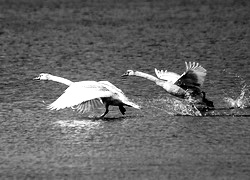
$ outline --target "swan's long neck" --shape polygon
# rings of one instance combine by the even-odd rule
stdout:
[[[142,77],[154,82],[157,82],[159,79],[153,76],[142,72],[136,71],[134,72],[134,76],[137,76]]]
[[[135,70],[134,75],[137,76],[142,77],[154,82],[159,86],[161,86],[163,88],[169,93],[175,96],[180,97],[184,97],[186,96],[186,92],[183,89],[176,85],[167,81],[161,80],[153,76],[142,72],[136,71]]]
[[[153,76],[142,72],[136,71],[134,72],[134,76],[137,76],[142,77],[154,82],[158,85],[161,86],[168,91],[168,86],[167,89],[163,86],[169,85],[169,86],[173,85],[165,81],[163,81]]]
[[[64,84],[68,86],[70,86],[73,82],[67,79],[61,77],[50,75],[48,79],[49,80],[50,80]]]

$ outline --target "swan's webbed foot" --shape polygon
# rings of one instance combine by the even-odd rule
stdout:
[[[123,106],[119,106],[119,108],[120,112],[124,115],[126,111],[126,110]]]
[[[106,111],[99,117],[99,119],[103,119],[106,114],[108,114],[109,111],[108,106],[108,105],[104,106],[106,107]]]
[[[109,109],[108,111],[108,106],[106,106],[106,111],[100,116],[90,116],[92,117],[88,116],[93,119],[92,120],[92,121],[96,121],[102,119],[104,119],[104,117],[107,113],[108,115]]]

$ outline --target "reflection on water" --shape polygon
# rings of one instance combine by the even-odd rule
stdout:
[[[69,132],[74,132],[74,133],[77,137],[77,134],[81,133],[81,135],[84,135],[88,133],[89,131],[100,128],[100,122],[96,121],[97,122],[90,121],[92,120],[86,120],[83,119],[79,120],[59,120],[53,123],[58,126],[59,126],[65,130]]]
[[[93,134],[95,134],[95,131],[100,131],[102,125],[100,121],[95,121],[95,122],[90,119],[86,120],[85,119],[82,119],[78,120],[59,120],[53,123],[56,129],[57,128],[59,127],[61,132],[64,134],[65,134],[65,138],[71,140],[75,142],[79,142],[83,141],[87,139],[91,139],[93,138]]]
[[[53,124],[58,124],[59,126],[69,128],[84,129],[89,130],[93,128],[99,128],[97,127],[101,124],[98,122],[89,121],[79,120],[60,120],[56,122]]]

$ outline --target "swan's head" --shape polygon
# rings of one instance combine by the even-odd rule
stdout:
[[[39,76],[33,79],[38,80],[49,80],[51,75],[47,73],[42,73],[40,74],[39,75]]]
[[[132,70],[127,70],[126,73],[123,74],[122,77],[129,76],[131,76],[135,74],[136,73]]]

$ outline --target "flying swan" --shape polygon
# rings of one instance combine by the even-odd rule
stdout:
[[[186,71],[181,75],[178,74],[173,72],[163,71],[164,70],[158,71],[160,70],[155,69],[155,72],[157,77],[138,71],[129,70],[124,74],[121,76],[137,76],[148,79],[149,80],[154,82],[159,86],[160,86],[166,90],[166,91],[172,95],[182,98],[186,98],[187,99],[191,97],[201,96],[200,97],[201,101],[205,103],[206,103],[205,92],[201,92],[200,88],[203,84],[207,73],[205,69],[197,63],[193,62],[185,62],[186,67]]]
[[[75,109],[79,112],[82,113],[90,111],[91,107],[96,107],[101,104],[105,104],[106,111],[98,118],[103,118],[109,111],[108,107],[111,105],[114,106],[118,106],[121,113],[124,115],[126,110],[124,107],[125,106],[133,107],[137,109],[141,109],[138,105],[132,102],[126,97],[122,91],[108,81],[87,81],[73,82],[67,79],[60,77],[55,76],[47,73],[42,73],[37,77],[33,79],[40,80],[49,80],[61,83],[69,86],[61,96],[47,107],[48,109],[53,110],[58,110],[66,108],[70,108]]]

